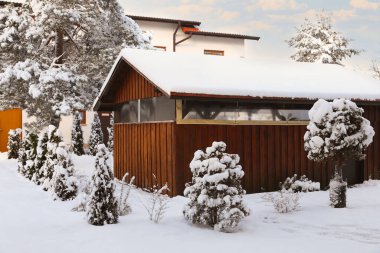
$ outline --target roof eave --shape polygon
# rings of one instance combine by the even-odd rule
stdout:
[[[186,31],[185,34],[189,34],[202,36],[219,37],[235,39],[242,39],[259,41],[260,39],[260,37],[256,36],[242,35],[238,34],[220,33],[209,32],[203,31]]]
[[[163,23],[167,23],[178,24],[180,21],[182,25],[187,25],[200,26],[202,22],[198,21],[185,20],[173,19],[163,18],[151,17],[132,15],[125,15],[132,19],[136,21],[136,20],[143,21],[156,22]]]

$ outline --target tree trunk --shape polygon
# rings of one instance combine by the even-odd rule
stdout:
[[[63,29],[59,28],[56,30],[55,45],[55,55],[56,59],[55,64],[63,64],[64,45],[64,33]]]
[[[330,200],[330,205],[335,208],[345,208],[346,206],[346,198],[347,184],[348,183],[343,180],[342,170],[343,166],[343,159],[340,157],[338,157],[335,164],[334,175],[334,176],[330,181],[330,188],[329,192]]]

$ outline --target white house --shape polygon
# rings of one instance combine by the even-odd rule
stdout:
[[[197,54],[207,54],[219,56],[224,56],[245,57],[245,40],[252,40],[259,41],[259,37],[246,35],[223,33],[208,32],[201,29],[201,22],[197,21],[193,21],[163,18],[127,15],[132,19],[140,26],[142,30],[151,32],[153,36],[152,44],[158,49],[170,52],[185,52]],[[60,129],[63,135],[63,138],[66,143],[71,143],[71,136],[72,116],[64,116],[60,124]],[[84,117],[82,124],[84,135],[84,142],[88,143],[91,128],[91,124],[93,120],[93,111],[82,112]],[[110,112],[98,112],[101,119],[103,132],[105,137],[105,142],[108,138],[108,133],[106,129],[109,125],[109,118]],[[21,123],[24,128],[26,124],[34,119],[27,116],[26,111],[22,111]],[[0,128],[4,130],[0,134],[7,134],[8,129],[3,128],[0,123]],[[0,145],[0,151],[4,151],[5,144]]]

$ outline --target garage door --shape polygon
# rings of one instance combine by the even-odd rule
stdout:
[[[9,130],[14,129],[21,128],[22,126],[22,113],[21,109],[14,109],[10,110],[0,111],[0,152],[4,152],[7,151],[7,147],[8,135]]]

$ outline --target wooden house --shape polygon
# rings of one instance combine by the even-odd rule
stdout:
[[[115,63],[94,105],[94,110],[115,111],[114,156],[114,170],[116,177],[120,178],[127,172],[135,176],[137,185],[141,187],[151,187],[154,182],[152,174],[156,175],[159,185],[168,182],[172,195],[181,195],[186,183],[192,181],[189,165],[195,151],[210,146],[213,141],[224,141],[227,145],[227,152],[239,154],[245,174],[243,184],[248,193],[277,190],[280,182],[292,174],[306,175],[311,179],[321,182],[322,186],[327,186],[333,166],[332,162],[322,163],[315,163],[308,160],[304,151],[303,138],[308,122],[308,112],[317,98],[330,99],[342,97],[352,99],[365,109],[365,117],[369,119],[376,132],[380,131],[380,82],[351,71],[341,66],[273,60],[234,58],[129,49],[124,49]],[[357,183],[369,178],[379,178],[380,166],[380,136],[376,135],[373,143],[369,148],[366,160],[360,162],[348,161],[344,172],[350,183]]]

